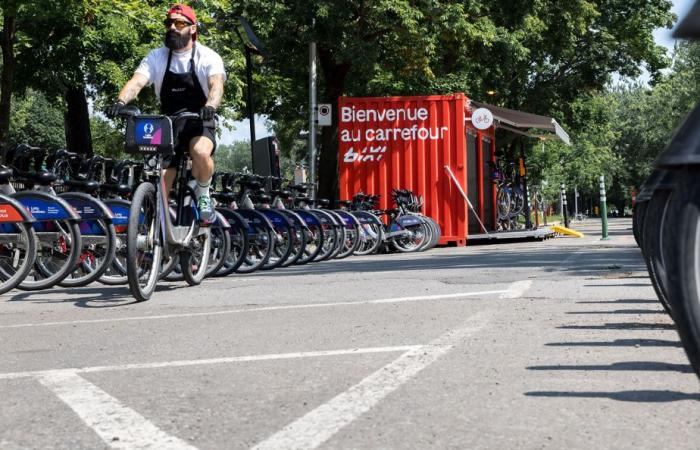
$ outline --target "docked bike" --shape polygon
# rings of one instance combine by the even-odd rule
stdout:
[[[210,228],[200,222],[194,192],[188,185],[188,169],[189,157],[183,157],[178,165],[173,194],[167,191],[162,171],[163,157],[175,154],[174,130],[185,121],[200,118],[196,113],[184,112],[174,116],[152,115],[142,115],[137,108],[131,106],[125,108],[120,115],[126,119],[126,152],[144,156],[144,181],[136,188],[131,201],[127,231],[127,269],[130,291],[138,301],[149,300],[156,287],[163,262],[172,269],[178,262],[184,280],[190,285],[198,285],[205,276],[211,249]],[[171,202],[174,214],[171,219]]]

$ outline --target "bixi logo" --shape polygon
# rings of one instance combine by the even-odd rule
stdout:
[[[143,128],[144,132],[144,139],[152,139],[153,135],[154,127],[152,123],[146,123]]]
[[[367,146],[357,153],[351,146],[344,155],[343,162],[348,163],[361,162],[365,162],[372,161],[370,162],[380,161],[388,149],[386,146]]]

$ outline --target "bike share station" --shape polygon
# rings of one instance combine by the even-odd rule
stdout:
[[[338,154],[340,199],[346,199],[361,191],[367,194],[381,195],[380,208],[390,208],[392,189],[408,189],[424,198],[424,214],[436,220],[442,229],[439,245],[458,246],[504,239],[542,239],[555,235],[550,228],[531,224],[524,163],[517,178],[523,192],[523,213],[526,217],[525,230],[500,230],[496,186],[490,168],[496,166],[496,129],[538,139],[559,139],[570,146],[569,137],[555,119],[474,101],[463,94],[458,94],[432,96],[353,98],[341,97],[338,104],[339,148]]]

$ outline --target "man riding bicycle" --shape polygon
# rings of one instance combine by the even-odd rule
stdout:
[[[192,162],[192,174],[196,180],[195,194],[201,221],[210,222],[215,218],[215,210],[209,191],[214,168],[212,156],[216,146],[216,111],[221,102],[226,76],[222,58],[213,50],[197,42],[197,22],[194,10],[187,5],[174,4],[168,11],[164,22],[166,29],[163,47],[153,50],[144,58],[132,77],[120,91],[117,101],[106,110],[108,117],[116,117],[129,102],[135,99],[144,87],[153,84],[161,106],[161,113],[170,116],[186,111],[200,114],[200,120],[188,120],[174,132],[176,154],[164,159],[164,178],[168,192],[172,188],[177,168],[185,151],[189,151]]]

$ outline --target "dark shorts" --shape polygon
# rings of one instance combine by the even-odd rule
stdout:
[[[179,129],[173,130],[175,141],[175,154],[170,156],[164,156],[163,161],[162,168],[177,167],[182,160],[183,156],[189,152],[189,143],[193,138],[202,136],[211,140],[214,144],[212,152],[212,157],[216,149],[216,120],[207,121],[203,121],[199,119],[190,119],[178,126]]]

